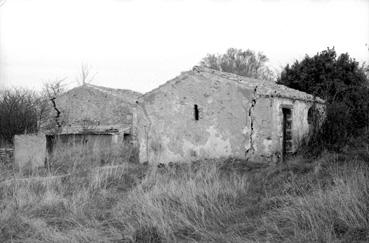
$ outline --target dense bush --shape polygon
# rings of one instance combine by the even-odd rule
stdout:
[[[40,92],[36,92],[31,90],[18,88],[9,88],[0,90],[0,146],[7,145],[12,145],[14,135],[37,132],[40,128],[41,122],[49,118],[50,112],[52,108],[50,104],[50,98],[58,94],[63,91],[60,85],[60,82],[55,82],[46,84],[44,90]]]
[[[330,149],[339,150],[345,146],[349,138],[360,134],[362,130],[369,127],[369,95],[368,80],[365,74],[364,66],[361,66],[346,53],[337,57],[336,50],[328,48],[312,57],[307,56],[301,61],[297,61],[291,66],[287,65],[278,80],[278,83],[283,84],[292,88],[306,92],[322,98],[326,101],[326,120],[321,129],[312,140],[311,145],[317,145]]]
[[[30,132],[35,132],[37,129],[37,125],[38,113],[36,103],[37,98],[35,94],[31,91],[18,89],[8,89],[0,92],[0,140],[7,143],[12,143],[13,136],[16,134],[20,134]]]

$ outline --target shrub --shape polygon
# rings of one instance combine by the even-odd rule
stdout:
[[[326,102],[326,119],[322,127],[310,144],[311,147],[322,147],[337,151],[344,147],[349,139],[360,134],[361,130],[369,127],[369,100],[366,98],[369,96],[368,81],[363,67],[346,53],[337,57],[335,50],[329,48],[311,57],[307,56],[301,61],[297,61],[291,66],[287,65],[284,69],[278,82],[292,88],[306,92],[324,99]]]
[[[13,144],[13,136],[17,134],[21,134],[27,132],[31,133],[37,131],[38,110],[36,104],[37,98],[34,92],[28,90],[14,89],[9,89],[0,91],[0,140],[3,143]]]

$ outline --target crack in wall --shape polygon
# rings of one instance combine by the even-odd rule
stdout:
[[[258,86],[256,86],[254,90],[252,99],[250,108],[249,109],[249,115],[248,113],[250,120],[250,146],[246,151],[246,158],[249,153],[251,153],[255,152],[254,141],[253,142],[254,130],[254,123],[255,117],[253,111],[255,107],[257,99],[257,90]]]
[[[148,127],[144,126],[145,128],[146,147],[146,156],[148,161],[149,159],[149,133],[151,129],[152,122],[149,116],[144,103],[141,103],[137,101],[136,104],[137,106],[135,107],[140,107],[144,114],[144,115],[148,122]]]
[[[61,125],[59,121],[60,116],[61,112],[60,111],[56,106],[56,101],[55,103],[56,98],[54,97],[49,99],[51,100],[51,101],[53,105],[53,107],[57,114],[56,113],[55,120],[58,128],[62,127],[61,126]]]

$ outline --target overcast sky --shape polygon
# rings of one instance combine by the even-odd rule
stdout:
[[[329,47],[335,46],[337,53],[347,52],[360,62],[369,61],[368,48],[364,45],[369,42],[369,1],[341,0],[328,1],[240,0],[7,0],[0,10],[0,87],[21,86],[32,88],[40,88],[45,81],[65,78],[71,86],[78,85],[75,81],[82,63],[90,65],[96,74],[93,84],[146,92],[174,77],[181,72],[192,68],[208,53],[221,53],[231,47],[261,51],[269,57],[271,65],[277,68],[303,58],[305,54],[313,55]]]

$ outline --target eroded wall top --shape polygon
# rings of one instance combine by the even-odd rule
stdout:
[[[51,111],[49,117],[41,126],[42,132],[47,133],[77,133],[83,130],[93,130],[100,131],[125,129],[132,124],[132,110],[136,100],[141,94],[137,92],[126,90],[113,89],[87,84],[68,91],[50,101]]]

